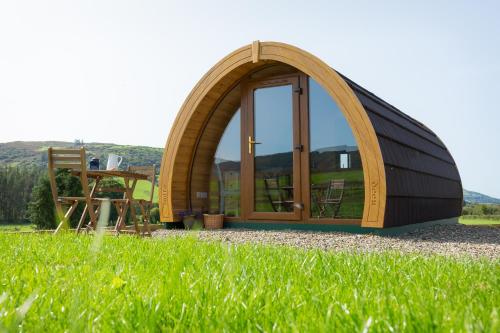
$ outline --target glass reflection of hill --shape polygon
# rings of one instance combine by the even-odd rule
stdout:
[[[344,179],[345,185],[343,200],[336,218],[352,218],[357,219],[362,218],[364,198],[364,189],[362,165],[358,148],[354,146],[341,146],[320,148],[310,153],[310,185],[328,184],[331,179]],[[264,178],[279,176],[286,186],[286,177],[292,174],[293,157],[292,152],[286,152],[259,156],[255,157],[255,165],[256,205],[260,211],[272,211],[264,186]],[[241,166],[239,161],[216,159],[216,163],[220,171],[220,175],[234,173],[239,175]],[[214,180],[211,184],[211,198],[216,201],[220,196],[218,182]],[[349,154],[349,168],[341,168],[341,154]],[[317,217],[319,213],[318,206],[312,201],[311,206],[311,217]],[[239,208],[230,211],[226,208],[226,215],[231,216],[238,216]],[[225,189],[239,188],[239,184],[224,184]],[[212,180],[218,179],[217,167],[213,167]],[[324,218],[332,218],[331,208],[324,213]],[[233,196],[228,194],[226,198],[226,206]],[[215,201],[211,203],[211,207],[217,207],[219,203]],[[312,189],[311,200],[318,194]],[[239,197],[235,205],[239,207]],[[239,177],[232,180],[239,182]]]
[[[344,171],[346,168],[340,168],[340,159],[341,154],[349,154],[350,165],[348,169],[354,170],[358,169],[362,169],[360,154],[356,146],[344,146],[328,147],[318,149],[310,153],[310,165],[311,173],[329,172],[336,171]],[[292,152],[286,152],[260,156],[255,157],[256,174],[262,173],[269,174],[277,173],[280,174],[288,174],[292,172],[293,158]],[[216,162],[219,166],[221,172],[234,171],[240,171],[240,162],[220,159],[217,159]]]

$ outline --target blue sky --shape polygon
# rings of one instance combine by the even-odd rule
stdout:
[[[72,140],[78,138],[91,141],[158,146],[163,146],[178,109],[193,86],[210,67],[232,50],[258,39],[287,42],[309,51],[358,83],[422,122],[438,133],[456,160],[465,188],[500,197],[499,165],[500,113],[497,100],[500,92],[500,1],[421,1],[411,4],[400,1],[199,1],[16,1],[0,2],[0,142],[19,140]]]

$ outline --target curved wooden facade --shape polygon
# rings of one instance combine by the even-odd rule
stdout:
[[[273,42],[255,42],[231,53],[215,65],[195,86],[182,106],[173,125],[165,147],[160,174],[160,209],[162,222],[173,222],[178,220],[177,212],[200,209],[192,192],[193,186],[203,187],[208,185],[207,175],[211,160],[224,130],[239,102],[239,84],[243,79],[260,70],[284,65],[294,68],[318,82],[335,101],[351,128],[359,149],[364,177],[364,206],[362,218],[359,222],[360,226],[380,228],[459,216],[461,211],[462,191],[460,179],[455,163],[441,140],[429,129],[338,73],[318,58],[291,45]]]

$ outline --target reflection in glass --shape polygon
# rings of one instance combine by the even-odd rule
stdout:
[[[341,153],[340,156],[340,167],[341,169],[345,169],[350,167],[350,155],[346,153]]]
[[[255,89],[254,94],[254,140],[260,143],[253,145],[255,152],[254,158],[255,166],[255,196],[254,209],[258,212],[288,212],[293,211],[293,115],[292,85],[287,85]]]
[[[309,106],[310,136],[310,173],[311,195],[311,216],[319,218],[347,218],[358,219],[362,218],[364,201],[364,189],[362,165],[358,148],[350,127],[342,113],[335,102],[321,86],[311,78],[309,78]]]
[[[241,137],[240,132],[240,110],[238,109],[228,124],[220,141],[215,154],[210,179],[209,206],[210,212],[219,212],[224,214],[229,217],[240,216],[240,163],[241,159],[240,144]]]

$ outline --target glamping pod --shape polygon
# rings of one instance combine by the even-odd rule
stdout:
[[[344,225],[373,228],[383,228],[451,218],[461,214],[463,196],[460,177],[454,160],[441,140],[428,128],[340,74],[316,57],[298,48],[282,43],[256,41],[233,52],[216,64],[195,86],[182,106],[173,125],[165,147],[160,174],[160,209],[162,222],[178,222],[185,211],[221,213],[227,226],[268,226],[277,225],[311,229],[333,225]]]

